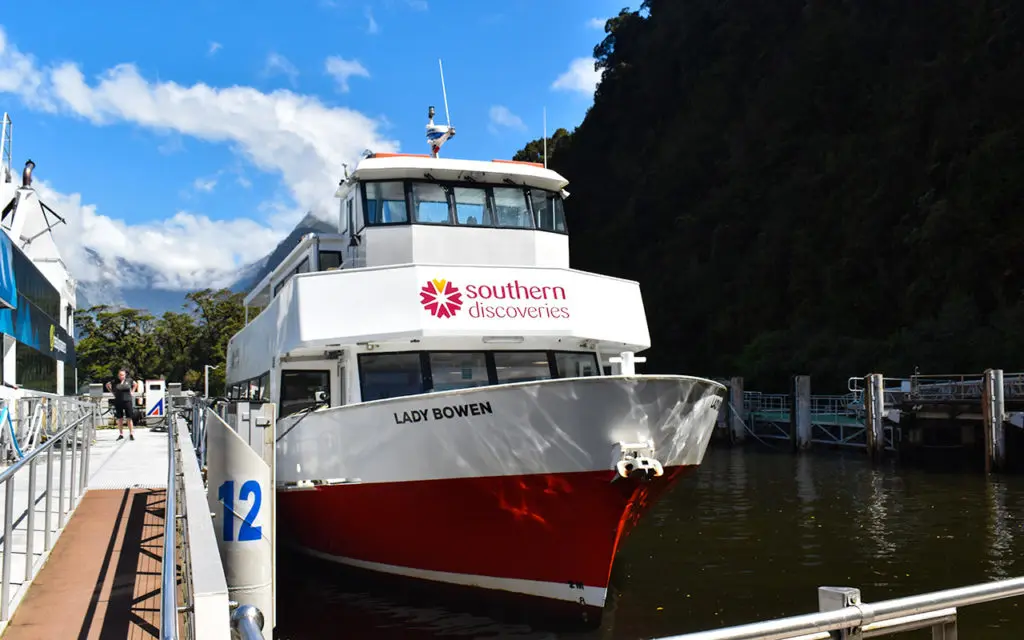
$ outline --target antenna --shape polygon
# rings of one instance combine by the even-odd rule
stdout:
[[[446,119],[446,123],[450,128],[451,123],[448,104],[445,85],[443,73],[443,67],[441,59],[439,57],[439,64],[440,74],[442,86],[443,98],[445,107]]]
[[[543,162],[544,168],[547,168],[547,139],[546,116],[546,106],[543,109]]]
[[[434,119],[435,111],[433,106],[428,107],[428,123],[426,129],[427,142],[431,150],[431,157],[437,158],[441,147],[446,141],[455,135],[455,129],[451,125],[448,103],[441,59],[439,59],[439,65],[447,124],[443,125],[435,124]]]
[[[4,112],[2,122],[2,133],[0,133],[0,182],[7,183],[11,182],[12,178],[12,151],[13,125],[8,113]]]

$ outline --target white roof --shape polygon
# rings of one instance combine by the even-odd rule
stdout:
[[[403,154],[385,154],[381,153],[365,158],[359,162],[350,178],[360,181],[398,179],[423,179],[428,174],[439,181],[472,181],[492,183],[500,183],[510,180],[516,184],[556,191],[560,191],[568,185],[568,181],[561,175],[536,163],[501,160],[486,161],[443,158],[435,158],[425,155]]]

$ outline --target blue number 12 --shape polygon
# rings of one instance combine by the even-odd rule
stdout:
[[[261,539],[262,533],[262,527],[253,525],[260,509],[262,497],[259,483],[255,480],[249,480],[242,484],[239,493],[239,500],[246,500],[251,494],[253,498],[253,505],[241,523],[238,536],[238,541],[252,541]],[[234,538],[233,514],[234,500],[234,480],[228,480],[221,484],[218,490],[218,498],[223,502],[223,537],[226,542],[232,542]]]

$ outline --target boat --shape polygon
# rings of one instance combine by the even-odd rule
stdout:
[[[77,286],[61,256],[53,236],[54,227],[67,221],[43,201],[33,185],[34,162],[27,159],[19,180],[12,167],[12,120],[5,112],[0,130],[0,275],[0,331],[3,335],[4,345],[0,379],[0,401],[49,395],[76,395],[78,391],[75,343],[73,336]]]
[[[604,609],[615,553],[641,517],[674,482],[701,463],[727,390],[718,382],[693,376],[637,374],[638,354],[651,346],[639,283],[570,268],[568,232],[564,210],[567,179],[540,163],[440,158],[438,151],[455,129],[435,123],[429,107],[427,133],[430,155],[367,152],[338,184],[338,233],[309,233],[245,296],[246,325],[229,340],[226,353],[227,394],[232,402],[275,403],[276,522],[278,541],[323,562],[525,600],[561,618],[593,624]]]

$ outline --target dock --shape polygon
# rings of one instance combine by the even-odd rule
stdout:
[[[207,505],[203,480],[185,419],[179,413],[169,413],[164,426],[135,428],[133,441],[126,428],[120,440],[117,428],[109,428],[97,403],[68,399],[60,402],[71,407],[31,451],[21,451],[0,475],[5,531],[0,546],[2,554],[2,594],[0,598],[0,634],[5,640],[25,638],[231,638],[232,618],[226,579]]]
[[[987,472],[1003,471],[1008,466],[1007,451],[1016,449],[1010,444],[1024,438],[1024,373],[1006,373],[997,369],[989,369],[981,373],[958,375],[915,374],[907,378],[887,378],[877,373],[848,378],[848,393],[840,395],[812,395],[810,376],[794,376],[791,393],[763,393],[745,390],[743,377],[719,380],[729,388],[729,402],[719,416],[717,439],[740,445],[750,440],[777,447],[780,440],[797,452],[815,447],[863,449],[875,459],[891,453],[903,458],[921,457],[937,450],[978,450]]]

